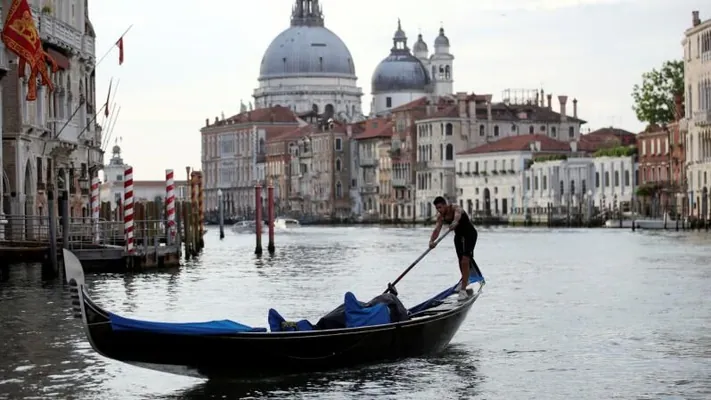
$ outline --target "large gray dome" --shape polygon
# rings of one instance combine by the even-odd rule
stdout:
[[[288,28],[277,36],[268,47],[262,59],[260,70],[260,79],[276,77],[313,75],[322,76],[340,76],[355,77],[355,69],[351,54],[344,42],[334,33],[323,26],[305,26],[301,25]]]
[[[372,77],[371,88],[372,93],[376,93],[402,91],[426,91],[427,87],[430,83],[430,79],[428,74],[426,68],[419,59],[410,54],[391,54],[380,63],[376,68]]]
[[[423,63],[412,54],[407,46],[407,37],[402,29],[400,21],[398,19],[398,27],[393,37],[393,45],[390,55],[380,62],[373,74],[371,84],[371,93],[376,94],[386,92],[409,91],[427,91],[430,80],[427,70]]]

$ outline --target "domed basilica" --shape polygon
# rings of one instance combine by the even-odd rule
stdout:
[[[292,10],[291,26],[279,34],[268,47],[261,62],[258,88],[253,93],[256,109],[280,105],[287,107],[300,114],[313,111],[347,121],[355,121],[364,119],[361,105],[362,89],[358,87],[354,61],[346,44],[333,32],[326,27],[319,0],[295,0]],[[398,20],[398,27],[393,38],[393,46],[389,56],[382,60],[373,73],[371,84],[372,101],[370,115],[382,115],[394,108],[426,95],[448,95],[453,94],[452,63],[454,58],[449,52],[449,41],[442,28],[434,43],[436,49],[430,57],[427,45],[419,34],[413,55],[407,45],[407,37]]]

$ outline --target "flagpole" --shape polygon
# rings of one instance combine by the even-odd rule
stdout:
[[[70,122],[85,103],[87,99],[84,99],[82,94],[82,98],[80,100],[79,104],[75,109],[74,111],[64,124],[57,134],[52,137],[53,140],[59,138],[59,137]],[[77,136],[78,140],[79,136]]]
[[[92,73],[96,70],[97,66],[108,56],[116,45],[117,42],[113,44],[105,54],[96,62],[93,71],[92,69]],[[133,26],[133,24],[131,24],[124,32],[119,38],[119,40],[125,36],[130,30]]]
[[[77,136],[77,138],[81,137],[82,134],[86,131],[88,127],[92,125],[92,124],[96,119],[97,117],[106,106],[106,104],[104,104],[93,117],[79,133]]]

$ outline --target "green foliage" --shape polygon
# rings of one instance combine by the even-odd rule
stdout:
[[[675,110],[674,95],[683,95],[684,91],[684,64],[682,60],[665,61],[660,70],[655,69],[642,75],[642,85],[635,84],[633,88],[632,95],[634,103],[633,108],[639,121],[651,124],[661,124],[675,122]]]
[[[605,148],[597,150],[593,155],[593,157],[628,157],[633,156],[637,154],[637,148],[633,145],[628,146],[618,146],[609,148]]]
[[[564,154],[550,154],[552,155],[547,155],[537,156],[533,158],[533,162],[541,162],[552,161],[567,160],[568,156]]]
[[[644,184],[636,188],[636,196],[641,197],[651,197],[658,192],[662,190],[663,186],[658,183],[647,183],[649,184]]]

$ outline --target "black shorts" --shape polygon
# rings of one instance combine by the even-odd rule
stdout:
[[[454,243],[457,255],[459,260],[464,256],[466,256],[473,260],[473,253],[477,240],[478,235],[476,231],[466,235],[455,235],[454,239]]]

